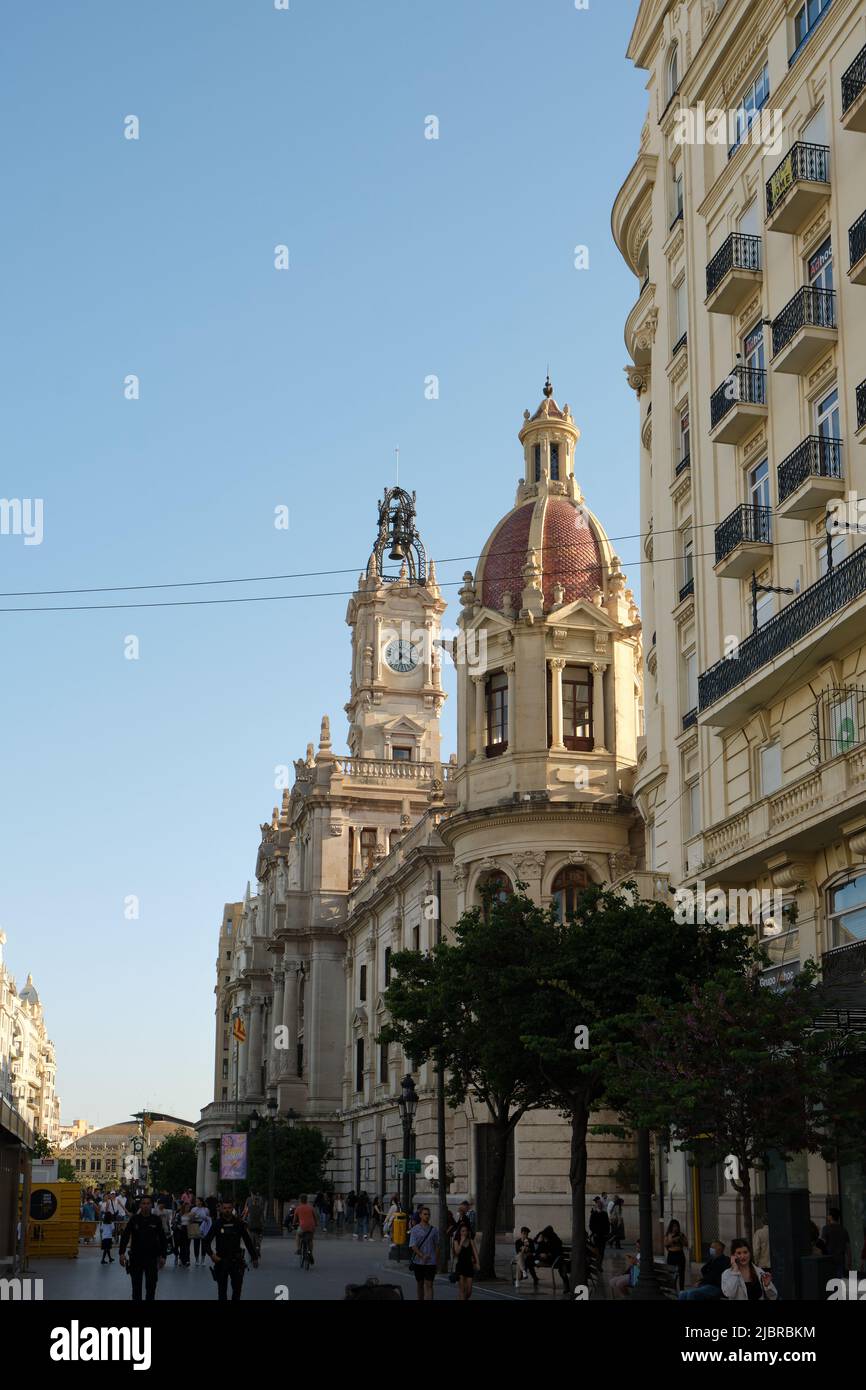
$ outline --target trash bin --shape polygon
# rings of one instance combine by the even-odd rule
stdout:
[[[393,1244],[401,1246],[406,1244],[407,1236],[407,1217],[405,1213],[396,1213],[393,1218],[391,1230],[392,1240]]]

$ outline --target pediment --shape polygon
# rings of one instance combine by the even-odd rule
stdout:
[[[425,731],[425,726],[405,715],[401,715],[387,722],[382,726],[388,734],[405,734],[415,736],[423,735]]]
[[[367,1012],[364,1008],[356,1008],[353,1015],[352,1024],[353,1028],[357,1031],[367,1031],[369,1024]]]

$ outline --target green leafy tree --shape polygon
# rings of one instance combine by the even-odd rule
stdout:
[[[332,1186],[326,1175],[326,1167],[333,1155],[330,1140],[318,1129],[305,1125],[291,1125],[281,1116],[274,1123],[274,1195],[277,1200],[285,1201],[303,1194],[314,1194],[320,1190],[329,1190]],[[248,1147],[248,1178],[237,1184],[238,1201],[244,1199],[252,1189],[267,1194],[269,1185],[270,1142],[267,1122],[251,1134]],[[212,1171],[219,1173],[219,1155],[215,1154],[210,1161]],[[248,1118],[239,1123],[238,1132],[249,1132]]]
[[[65,1181],[76,1181],[78,1176],[75,1171],[73,1163],[69,1159],[59,1158],[58,1163],[58,1179]]]
[[[168,1135],[148,1157],[148,1175],[153,1190],[177,1194],[185,1190],[194,1188],[197,1174],[197,1141],[179,1129]]]
[[[585,1283],[587,1271],[585,1231],[586,1214],[587,1142],[592,1112],[607,1108],[617,1109],[620,1096],[628,1093],[629,1077],[622,1064],[623,1048],[633,1039],[639,1020],[635,1016],[635,999],[651,987],[656,997],[670,1005],[686,997],[691,983],[705,980],[722,966],[744,970],[751,958],[748,928],[679,923],[667,904],[639,900],[633,883],[613,890],[592,886],[583,894],[566,922],[558,921],[554,909],[546,913],[536,941],[532,983],[523,992],[521,1042],[536,1057],[551,1101],[570,1123],[570,1162],[572,1271],[575,1283]]]
[[[810,960],[784,991],[762,985],[759,972],[722,971],[710,979],[693,985],[688,999],[672,1006],[656,998],[640,1000],[641,1013],[634,1018],[634,1040],[621,1048],[620,1057],[629,1086],[621,1088],[621,1106],[637,1123],[668,1130],[680,1147],[699,1149],[707,1163],[728,1163],[731,1183],[742,1196],[745,1235],[753,1237],[751,1170],[765,1168],[770,1150],[787,1159],[800,1151],[819,1152],[829,1159],[854,1142],[862,1119],[862,1045],[838,1032],[818,1026],[827,1003],[816,988],[817,966]]]
[[[488,1108],[492,1133],[485,1189],[478,1192],[478,1223],[481,1231],[480,1278],[495,1279],[495,1240],[496,1214],[505,1178],[509,1138],[523,1115],[547,1103],[549,1097],[537,1056],[521,1042],[527,990],[532,988],[537,950],[547,931],[547,914],[519,892],[501,902],[489,896],[483,909],[468,910],[454,928],[453,940],[437,945],[429,955],[405,950],[392,956],[392,982],[384,995],[390,1018],[377,1041],[398,1044],[415,1066],[430,1058],[447,1069],[446,1100],[455,1108],[469,1097]]]
[[[53,1147],[51,1142],[46,1135],[36,1130],[34,1137],[33,1157],[39,1159],[50,1159],[53,1155]]]

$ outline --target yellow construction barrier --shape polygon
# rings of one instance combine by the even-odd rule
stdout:
[[[80,1224],[80,1188],[77,1182],[58,1181],[53,1183],[36,1183],[31,1190],[27,1223],[27,1253],[30,1258],[49,1257],[78,1257]]]

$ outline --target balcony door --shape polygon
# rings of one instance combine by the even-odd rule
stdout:
[[[743,338],[742,351],[743,364],[747,369],[760,370],[765,369],[765,355],[763,326],[760,322]]]
[[[807,261],[807,273],[809,285],[814,289],[832,291],[834,287],[832,241],[829,237]]]
[[[838,390],[835,389],[815,404],[815,432],[822,440],[838,440],[840,436],[840,423]]]

